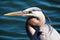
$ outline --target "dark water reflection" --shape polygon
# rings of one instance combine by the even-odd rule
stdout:
[[[0,0],[0,40],[28,40],[28,38],[26,34],[26,31],[25,31],[25,22],[26,22],[26,17],[7,17],[7,16],[3,16],[4,13],[8,13],[8,12],[20,11],[20,10],[23,10],[30,7],[33,7],[33,6],[40,7],[48,17],[51,19],[52,23],[51,23],[57,31],[58,30],[58,32],[60,32],[60,0],[11,0],[9,1],[9,0],[5,0],[3,1],[3,0]],[[48,21],[48,20],[47,20]],[[49,22],[48,23],[49,23]]]

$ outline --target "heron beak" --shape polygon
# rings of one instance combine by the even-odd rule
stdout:
[[[29,16],[33,15],[22,11],[17,11],[19,12],[13,12],[4,14],[4,16]]]
[[[24,12],[20,11],[16,12],[13,12],[4,14],[4,16],[24,16],[26,14]]]

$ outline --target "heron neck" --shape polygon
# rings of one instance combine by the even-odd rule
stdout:
[[[46,20],[44,14],[40,16],[37,17],[41,20],[39,20],[39,24],[37,25],[41,26],[44,25]]]

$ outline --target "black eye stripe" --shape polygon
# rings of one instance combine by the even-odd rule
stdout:
[[[43,10],[37,9],[32,9],[32,11],[41,11]]]
[[[35,11],[41,11],[39,10],[32,10]]]

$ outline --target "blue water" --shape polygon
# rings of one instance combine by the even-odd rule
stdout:
[[[51,19],[51,23],[55,29],[59,32],[60,32],[60,0],[0,0],[0,40],[29,40],[29,38],[27,36],[25,28],[25,23],[27,18],[25,17],[18,17],[20,16],[16,17],[12,17],[4,16],[2,15],[6,13],[13,12],[23,10],[30,7],[35,7],[33,6],[41,8],[44,12],[44,14],[45,14]],[[49,23],[49,22],[48,21],[48,23]]]

